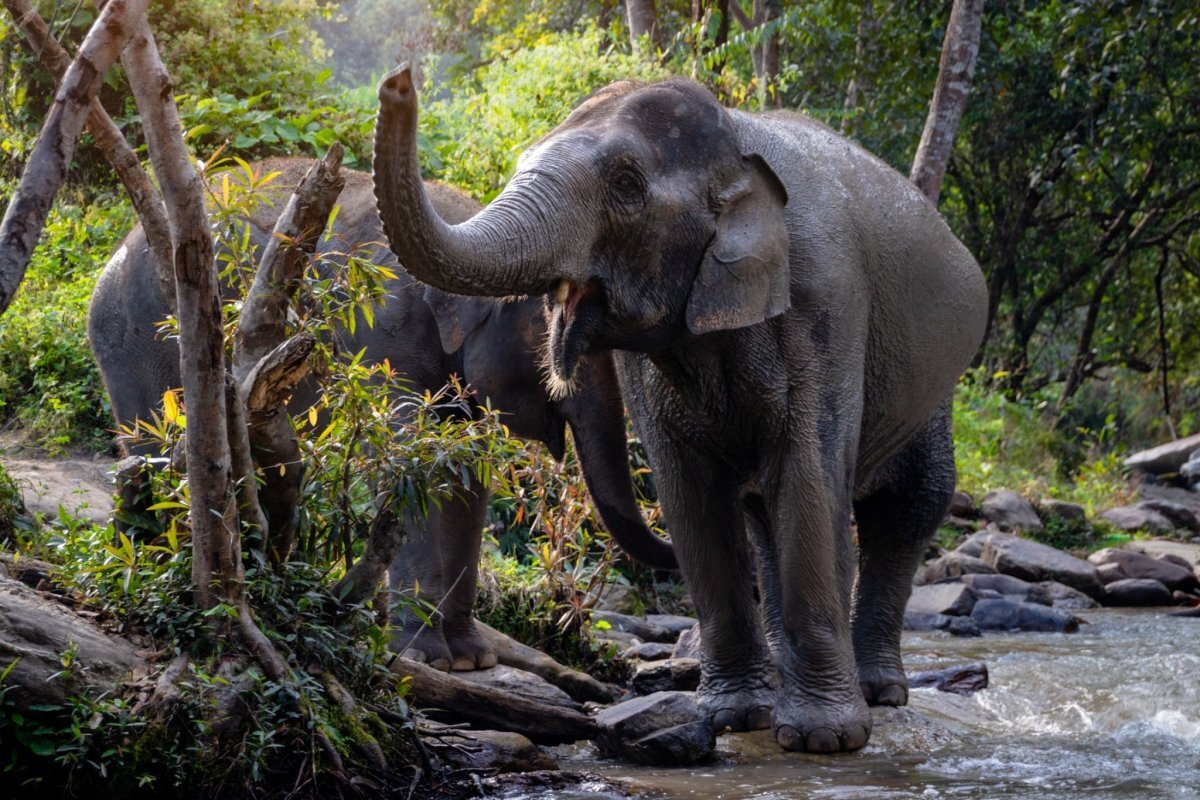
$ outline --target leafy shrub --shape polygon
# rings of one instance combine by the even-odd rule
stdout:
[[[0,324],[0,422],[18,421],[35,441],[54,451],[76,443],[99,444],[111,424],[107,404],[85,334],[86,309],[98,273],[115,246],[132,225],[132,212],[123,199],[108,197],[87,206],[76,197],[63,200],[53,209],[18,296]]]

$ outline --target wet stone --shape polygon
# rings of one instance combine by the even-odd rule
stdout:
[[[914,587],[905,610],[917,613],[944,614],[950,616],[962,616],[970,614],[977,599],[975,592],[964,583],[955,581]]]
[[[1107,510],[1100,515],[1101,519],[1124,531],[1132,532],[1145,531],[1157,534],[1171,533],[1176,528],[1167,517],[1151,508],[1131,506],[1123,506]]]
[[[1044,544],[1001,533],[996,533],[988,538],[984,546],[982,558],[996,567],[999,572],[1031,582],[1051,580],[1065,584],[1096,598],[1102,595],[1102,585],[1094,565]]]
[[[920,688],[931,687],[944,692],[966,695],[987,688],[989,680],[987,667],[981,661],[935,669],[919,670],[908,673],[907,677],[910,688]]]
[[[986,590],[997,592],[1002,595],[1023,597],[1028,594],[1032,585],[1027,581],[1012,576],[995,573],[997,574],[983,574],[964,576],[962,581],[978,592]]]
[[[984,631],[1064,632],[1069,633],[1078,630],[1081,620],[1068,612],[1030,603],[1016,602],[1009,600],[980,600],[972,611],[971,619]]]
[[[644,695],[667,691],[693,691],[699,686],[701,671],[699,660],[691,658],[672,658],[667,660],[653,662],[639,666],[631,679],[631,685],[635,694]]]
[[[1196,588],[1198,584],[1196,576],[1190,567],[1185,567],[1173,562],[1129,550],[1110,548],[1106,548],[1090,555],[1088,560],[1104,570],[1103,578],[1114,576],[1114,580],[1127,579],[1146,579],[1158,581],[1171,590],[1187,591]],[[1116,570],[1111,569],[1108,565],[1116,565]]]
[[[656,642],[674,642],[678,634],[674,633],[663,626],[651,623],[642,618],[610,611],[594,611],[591,616],[593,627],[597,622],[607,623],[610,627],[601,634],[607,638],[617,638],[610,635],[616,633],[626,633],[643,641]]]
[[[1123,579],[1105,585],[1105,594],[1104,601],[1105,605],[1122,607],[1137,606],[1164,606],[1172,604],[1172,596],[1170,590],[1159,581],[1150,579]]]
[[[976,637],[981,635],[979,628],[970,617],[954,617],[941,614],[915,613],[906,612],[902,629],[917,632],[922,632],[940,630],[955,636],[968,637]]]
[[[990,491],[982,500],[980,512],[983,518],[997,525],[1001,530],[1014,531],[1041,532],[1044,526],[1031,504],[1017,493],[1006,489]]]
[[[701,636],[699,624],[681,634],[675,645],[672,657],[678,659],[684,658],[699,659],[701,655]]]
[[[935,583],[942,580],[974,574],[995,574],[995,568],[978,558],[957,552],[947,552],[937,558],[929,560],[922,569],[918,571],[918,577],[915,582],[919,585]]]
[[[602,710],[595,717],[602,730],[594,742],[605,755],[623,757],[642,764],[661,766],[687,765],[710,759],[715,750],[716,738],[711,722],[691,695],[681,692],[659,692],[636,698]]]
[[[645,661],[660,661],[671,657],[674,649],[674,645],[654,642],[646,642],[629,647],[621,654],[623,658]]]
[[[1044,581],[1031,585],[1025,601],[1068,611],[1092,609],[1101,606],[1098,602],[1086,594],[1063,584],[1053,581]]]
[[[695,618],[686,616],[669,614],[647,614],[646,621],[652,625],[656,625],[676,634],[680,634],[696,626],[698,622]]]

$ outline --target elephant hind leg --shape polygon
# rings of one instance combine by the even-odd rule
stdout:
[[[456,489],[460,496],[443,502],[440,548],[445,589],[442,611],[442,630],[451,655],[451,670],[466,671],[491,668],[497,664],[497,654],[481,633],[473,614],[478,588],[478,570],[482,533],[485,521],[489,496],[488,489],[475,486]]]
[[[949,400],[873,478],[871,492],[854,503],[859,543],[858,576],[853,617],[853,641],[860,686],[869,705],[906,705],[908,698],[908,687],[900,656],[900,639],[905,607],[911,592],[912,579],[925,548],[945,514],[956,483]]]
[[[436,512],[426,518],[415,512],[408,512],[406,525],[409,537],[389,567],[389,584],[392,594],[391,649],[403,656],[424,663],[443,672],[450,672],[452,657],[443,632],[442,606],[444,595],[440,555],[438,549],[441,537]]]

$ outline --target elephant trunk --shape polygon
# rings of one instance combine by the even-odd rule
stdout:
[[[587,357],[587,368],[608,373],[588,382],[595,387],[594,391],[560,400],[558,405],[571,426],[575,447],[590,494],[609,534],[626,553],[637,561],[657,569],[678,569],[678,563],[672,546],[649,529],[640,513],[630,472],[623,409],[610,354]]]
[[[374,175],[376,200],[390,247],[406,270],[420,281],[452,293],[500,297],[524,294],[544,294],[555,288],[570,266],[570,254],[560,230],[573,230],[569,220],[560,220],[552,227],[540,210],[561,205],[539,195],[549,187],[541,180],[531,181],[518,175],[491,205],[463,224],[448,226],[433,208],[422,182],[417,152],[417,97],[408,65],[402,65],[384,77],[379,86],[380,107],[375,130]]]

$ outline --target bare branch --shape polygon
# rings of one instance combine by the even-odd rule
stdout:
[[[85,124],[97,145],[124,185],[142,225],[155,260],[163,295],[173,309],[175,296],[170,232],[163,203],[136,155],[119,129],[97,99],[93,98]],[[3,0],[24,36],[44,67],[57,79],[61,81],[70,62],[69,55],[52,35],[47,24],[27,0]]]
[[[130,34],[131,22],[143,16],[148,0],[110,0],[93,25],[65,76],[47,116],[37,142],[27,162],[19,185],[11,199],[0,227],[0,315],[9,307],[22,280],[44,225],[56,192],[64,180],[93,100],[106,73],[115,61]]]

